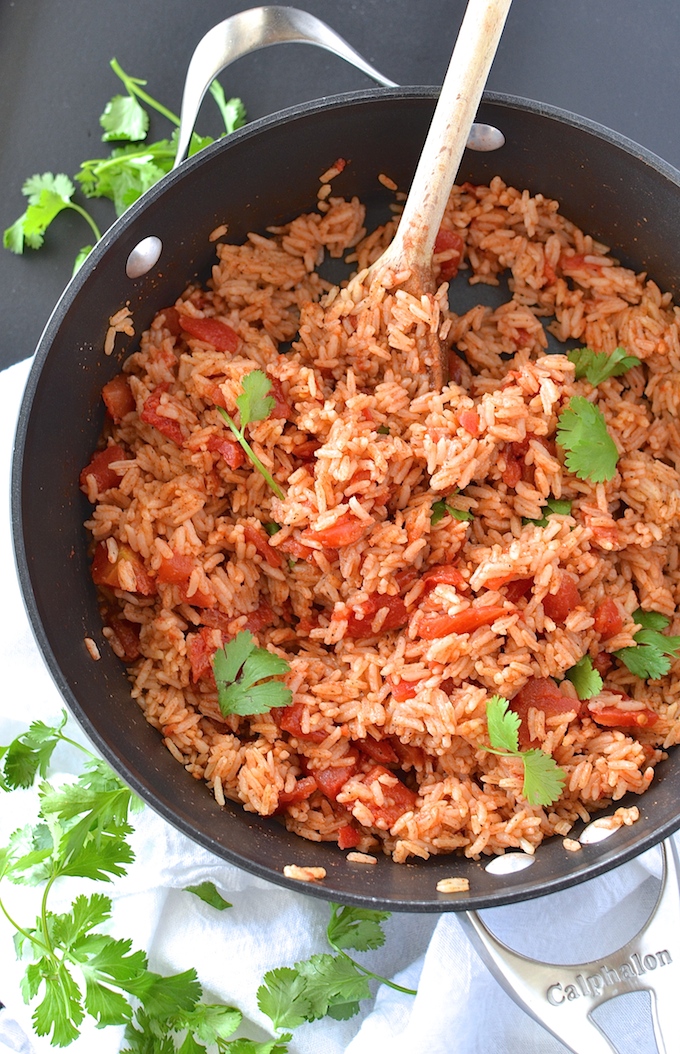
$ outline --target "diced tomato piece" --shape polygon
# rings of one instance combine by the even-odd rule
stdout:
[[[276,717],[277,723],[281,729],[298,738],[302,738],[319,743],[327,738],[328,732],[318,728],[303,732],[302,720],[307,711],[306,705],[298,701],[286,707],[279,708]]]
[[[167,558],[163,558],[157,572],[157,581],[167,584],[185,585],[194,569],[195,563],[194,558],[188,555],[173,553],[172,557]]]
[[[419,572],[413,567],[407,567],[395,573],[395,581],[400,593],[407,592],[419,577]]]
[[[650,709],[646,708],[638,710],[621,710],[614,706],[598,709],[589,709],[588,714],[596,723],[605,727],[619,727],[644,728],[653,726],[658,720],[659,715]]]
[[[373,635],[372,624],[376,614],[383,608],[387,608],[387,612],[379,632],[383,633],[404,626],[408,620],[408,611],[401,597],[382,594],[375,592],[370,595],[367,600],[350,612],[346,632],[348,637],[355,639],[362,639]]]
[[[605,677],[607,673],[611,670],[614,664],[613,658],[608,652],[600,651],[592,660],[593,668],[599,673],[601,677]]]
[[[510,613],[503,607],[495,606],[466,609],[452,616],[444,613],[427,615],[420,621],[418,628],[418,635],[423,639],[430,640],[440,638],[454,633],[459,634],[471,633],[482,626],[490,625],[502,616]]]
[[[111,463],[126,460],[125,450],[117,445],[113,445],[94,453],[90,462],[80,473],[80,484],[83,489],[87,488],[88,483],[87,476],[94,476],[98,491],[106,490],[119,485],[122,476],[110,467]]]
[[[519,578],[508,583],[505,593],[506,597],[511,603],[515,604],[530,592],[534,581],[532,576],[527,578]]]
[[[439,585],[451,585],[460,591],[466,590],[468,585],[459,568],[453,565],[447,564],[442,564],[429,569],[423,574],[422,579],[426,589],[428,591]]]
[[[531,742],[527,721],[527,716],[530,708],[541,710],[548,716],[552,716],[573,711],[578,715],[582,710],[582,703],[577,699],[573,699],[563,694],[551,678],[531,678],[514,697],[510,703],[510,708],[521,718],[521,725],[519,731],[519,741],[522,746],[526,746]]]
[[[164,318],[163,325],[173,336],[177,336],[181,333],[182,329],[180,322],[180,315],[176,307],[172,306],[159,311],[157,318],[162,314]]]
[[[175,552],[171,558],[163,558],[157,572],[157,580],[162,583],[180,586],[180,600],[196,607],[209,608],[214,606],[216,601],[212,594],[197,589],[189,596],[187,592],[190,577],[196,565],[193,557]]]
[[[301,559],[310,563],[314,562],[315,553],[318,551],[302,544],[299,540],[293,537],[289,537],[283,541],[277,549],[289,555],[296,560]]]
[[[407,771],[423,768],[427,754],[418,746],[401,742],[397,737],[392,737],[392,742],[396,753],[399,759],[402,770]]]
[[[295,447],[292,452],[294,456],[304,461],[313,461],[315,453],[322,445],[320,441],[316,439],[310,439]]]
[[[215,434],[210,436],[206,444],[207,451],[218,453],[219,455],[231,469],[238,469],[245,463],[246,459],[245,452],[237,441],[226,436],[222,436]]]
[[[342,172],[344,170],[348,163],[344,158],[337,158],[332,167],[338,171],[338,172]]]
[[[268,394],[275,399],[274,406],[269,415],[270,418],[277,419],[291,420],[293,416],[292,408],[285,398],[281,381],[267,373],[267,376],[271,384],[271,389]]]
[[[479,415],[476,411],[470,410],[463,410],[458,416],[459,422],[461,427],[474,437],[478,436],[480,432],[480,420]]]
[[[207,317],[195,317],[190,315],[180,314],[179,319],[182,330],[191,336],[213,346],[217,351],[234,353],[240,344],[240,338],[233,328],[218,319]]]
[[[512,571],[504,574],[487,579],[484,584],[486,588],[493,591],[497,591],[513,579],[514,574]]]
[[[313,770],[319,788],[324,795],[331,800],[335,801],[343,786],[356,772],[358,758],[357,754],[349,753],[345,765],[319,770]]]
[[[544,262],[543,272],[546,279],[549,284],[555,283],[557,277],[554,269],[547,259],[545,259]]]
[[[187,644],[187,652],[191,667],[193,684],[204,678],[210,683],[215,684],[212,661],[216,649],[213,643],[213,632],[211,628],[203,626],[198,633],[190,635]]]
[[[373,760],[383,765],[398,764],[398,757],[388,739],[377,740],[370,736],[366,736],[363,740],[357,742],[356,744],[362,753]]]
[[[276,620],[276,616],[269,604],[263,602],[256,610],[249,614],[244,626],[244,628],[255,634],[267,626],[272,626]]]
[[[131,567],[134,574],[135,582],[134,592],[144,595],[152,595],[156,589],[154,581],[148,573],[140,557],[128,546],[119,545],[117,560],[112,564],[108,557],[108,548],[104,542],[100,542],[97,546],[91,567],[91,573],[93,581],[96,585],[105,586],[116,589],[121,587],[119,577],[119,566],[122,561],[126,561]]]
[[[105,384],[102,390],[102,397],[109,415],[117,425],[127,414],[134,410],[136,405],[127,376],[121,373]]]
[[[408,681],[401,679],[397,684],[392,677],[387,677],[387,682],[390,686],[392,697],[398,702],[402,702],[414,698],[417,694],[419,682]]]
[[[338,549],[354,543],[361,539],[372,524],[373,520],[363,520],[351,513],[346,513],[341,516],[330,526],[317,531],[310,528],[305,529],[301,535],[302,541],[314,541],[330,549]]]
[[[505,467],[502,472],[502,480],[508,488],[514,489],[522,478],[523,460],[521,461],[510,452],[505,452]]]
[[[298,803],[307,799],[312,795],[317,788],[317,782],[313,775],[304,776],[297,780],[296,785],[291,791],[285,792],[280,792],[278,798],[279,807]]]
[[[441,227],[438,232],[434,246],[434,255],[450,251],[450,258],[440,262],[440,272],[439,276],[441,281],[448,281],[456,277],[462,257],[464,244],[463,239],[457,232]]]
[[[548,593],[543,599],[543,608],[547,617],[557,624],[563,624],[571,611],[580,605],[581,599],[576,582],[568,573],[562,573],[560,584],[555,594]]]
[[[140,626],[127,620],[114,615],[108,620],[108,624],[124,653],[124,661],[133,662],[141,655],[140,646]]]
[[[281,568],[283,561],[281,554],[269,544],[269,537],[263,530],[256,528],[249,522],[244,525],[244,535],[246,542],[254,545],[257,551],[265,560],[268,565],[272,567]]]
[[[607,598],[595,609],[594,616],[594,630],[600,636],[601,640],[607,640],[621,632],[623,625],[623,618],[616,603],[612,599]]]
[[[361,833],[351,824],[341,826],[338,830],[338,847],[343,850],[353,848],[357,846],[361,840]]]
[[[606,551],[611,551],[619,548],[619,530],[615,523],[614,525],[596,525],[591,528],[593,537],[593,542]]]
[[[390,829],[403,814],[414,809],[417,798],[417,794],[398,780],[393,784],[381,783],[384,800],[382,805],[371,804],[370,808],[375,818],[375,826],[385,830]],[[393,773],[381,765],[376,765],[364,776],[364,783],[369,787],[383,776],[395,777]]]
[[[146,399],[140,416],[141,420],[151,425],[178,446],[182,446],[184,437],[178,421],[158,413],[163,394],[168,390],[169,384],[165,382],[156,387],[152,393]]]

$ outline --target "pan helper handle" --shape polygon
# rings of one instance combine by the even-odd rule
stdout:
[[[342,58],[384,87],[398,87],[396,83],[388,79],[372,66],[338,34],[322,21],[309,13],[292,7],[264,6],[240,12],[213,27],[198,43],[189,64],[183,93],[175,168],[185,159],[202,100],[212,81],[223,69],[237,59],[257,50],[279,43],[306,43],[316,45]],[[477,124],[472,127],[468,144],[471,149],[484,151],[497,149],[506,141],[501,132],[490,126]]]
[[[660,889],[652,913],[637,935],[620,948],[600,959],[573,965],[555,965],[536,961],[511,950],[489,931],[476,912],[461,913],[461,922],[478,954],[504,989],[525,1011],[563,1043],[574,1054],[618,1054],[592,1018],[592,1010],[616,996],[641,991],[650,992],[653,1028],[659,1054],[671,1054],[677,1049],[678,997],[680,990],[680,863],[673,840],[662,843],[663,871]]]

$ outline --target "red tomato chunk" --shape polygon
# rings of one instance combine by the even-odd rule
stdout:
[[[426,615],[420,622],[418,626],[418,635],[423,639],[429,640],[443,637],[453,633],[458,634],[471,633],[482,626],[490,625],[502,616],[509,613],[505,608],[497,606],[489,606],[477,608],[469,608],[452,616],[445,614]]]
[[[182,330],[191,336],[213,346],[217,351],[234,353],[240,344],[240,339],[237,333],[229,325],[214,318],[197,317],[181,314],[179,320]]]
[[[103,386],[102,395],[108,414],[117,425],[129,413],[134,410],[136,405],[127,376],[121,373]]]
[[[296,737],[319,743],[327,738],[328,732],[320,728],[315,728],[303,732],[303,719],[307,712],[307,707],[299,701],[283,708],[279,708],[276,714],[277,723],[281,729]]]
[[[190,636],[188,640],[187,652],[190,664],[193,684],[204,678],[211,684],[215,686],[215,681],[212,666],[212,660],[216,649],[213,642],[213,633],[212,628],[203,626],[199,632]]]
[[[178,446],[182,446],[184,438],[179,422],[175,419],[162,415],[158,411],[162,403],[162,397],[169,387],[168,383],[164,383],[157,386],[145,401],[140,417],[144,422],[150,424]]]
[[[135,581],[135,587],[133,591],[142,595],[151,595],[156,591],[155,582],[148,573],[140,557],[131,549],[127,546],[119,545],[116,561],[112,563],[109,559],[107,545],[101,541],[97,546],[91,567],[91,573],[93,581],[96,585],[107,586],[114,589],[122,588],[119,577],[119,568],[122,561],[130,565]]]
[[[381,765],[376,765],[364,776],[364,783],[369,787],[382,777],[390,776],[390,783],[381,783],[384,802],[381,806],[371,803],[370,807],[375,819],[375,826],[384,830],[390,829],[404,813],[414,810],[417,797],[416,793],[411,790],[398,780],[393,784],[394,774]]]
[[[353,848],[357,846],[361,840],[361,834],[352,824],[342,825],[338,830],[338,847],[343,850]]]
[[[140,626],[125,619],[114,616],[109,619],[108,624],[124,654],[125,661],[132,662],[136,660],[141,655],[140,646]]]
[[[432,589],[439,585],[453,585],[457,590],[461,591],[467,589],[467,583],[458,567],[451,565],[442,564],[431,568],[424,573],[423,580],[426,590]]]
[[[347,754],[347,764],[321,770],[315,770],[314,774],[319,788],[324,795],[331,800],[335,801],[343,786],[356,772],[358,757],[352,754]]]
[[[606,727],[620,727],[643,728],[650,727],[658,721],[658,714],[647,708],[636,710],[621,710],[614,706],[599,709],[588,710],[589,716],[599,725]]]
[[[402,597],[376,593],[370,595],[368,599],[349,615],[347,627],[347,636],[354,639],[362,639],[373,635],[372,623],[377,613],[387,607],[387,613],[380,628],[381,633],[400,628],[408,622],[408,613]]]
[[[515,711],[521,719],[519,734],[520,744],[525,747],[531,742],[527,721],[528,711],[532,708],[543,711],[547,717],[569,712],[574,710],[577,715],[581,713],[582,703],[577,699],[573,699],[564,695],[550,678],[531,678],[510,702],[510,708]]]
[[[543,600],[543,607],[545,614],[557,624],[563,624],[571,611],[580,605],[581,599],[576,583],[570,575],[563,573],[556,594],[546,594]]]
[[[388,739],[377,740],[368,735],[367,737],[356,744],[362,753],[373,760],[383,765],[398,764],[398,757]]]
[[[239,469],[246,462],[246,456],[244,451],[238,442],[226,436],[213,435],[209,437],[206,446],[207,450],[218,454],[225,462],[230,469]]]
[[[285,397],[281,381],[267,373],[267,376],[271,384],[271,389],[268,394],[275,399],[274,406],[269,415],[270,418],[277,419],[292,420],[293,412]]]
[[[441,261],[439,277],[441,281],[449,281],[456,277],[463,253],[464,241],[457,232],[441,227],[435,239],[434,250],[435,255],[446,253],[450,254],[449,258]]]
[[[252,524],[246,523],[244,526],[244,535],[246,542],[254,545],[257,551],[264,559],[269,566],[279,568],[283,565],[283,560],[281,554],[269,544],[269,536],[264,531],[254,527]]]
[[[314,541],[330,549],[338,549],[354,543],[361,539],[374,521],[361,519],[351,513],[345,513],[336,521],[328,527],[317,531],[310,528],[304,530],[301,535],[302,541]]]
[[[278,798],[279,806],[283,806],[298,803],[307,799],[312,795],[317,788],[317,780],[312,776],[305,776],[297,780],[295,787],[290,792],[280,792]]]
[[[88,482],[88,476],[94,476],[97,488],[99,492],[118,486],[122,476],[110,467],[111,463],[126,460],[125,451],[119,445],[112,445],[94,454],[90,463],[80,473],[80,483],[82,488],[87,490]]]
[[[468,410],[460,411],[459,418],[460,426],[472,436],[477,437],[480,431],[480,419],[477,411]]]
[[[594,631],[599,634],[601,640],[607,640],[621,632],[623,625],[623,619],[615,602],[607,597],[595,610],[594,615]]]
[[[202,608],[215,606],[216,601],[212,595],[197,589],[189,596],[187,592],[190,577],[196,565],[193,557],[182,554],[174,553],[171,558],[163,558],[157,572],[157,579],[160,583],[177,585],[180,589],[180,595],[181,601]]]

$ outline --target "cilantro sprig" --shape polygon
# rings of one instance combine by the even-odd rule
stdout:
[[[177,150],[177,133],[153,143],[145,142],[150,124],[146,106],[155,110],[174,125],[179,127],[179,117],[145,91],[146,81],[127,74],[114,57],[109,65],[122,82],[128,94],[116,94],[107,104],[100,118],[104,142],[124,143],[113,148],[109,157],[84,160],[74,178],[87,198],[108,198],[114,203],[116,214],[120,215],[173,167]],[[82,216],[91,228],[96,242],[102,234],[89,211],[72,199],[77,189],[68,175],[48,173],[33,176],[24,183],[21,191],[28,199],[28,208],[3,234],[3,246],[16,254],[22,254],[25,248],[39,249],[43,244],[46,231],[61,212],[70,209]],[[225,99],[224,91],[216,80],[209,88],[224,121],[226,135],[245,124],[245,110],[240,99]],[[212,137],[202,137],[194,132],[188,152],[190,156],[214,141]],[[80,251],[76,259],[75,272],[91,250],[93,245],[86,245]]]
[[[435,526],[448,515],[461,522],[469,522],[474,520],[474,515],[468,510],[459,509],[450,504],[457,491],[447,498],[443,498],[436,501],[432,504],[431,511],[431,525]]]
[[[487,723],[490,746],[480,745],[482,749],[500,756],[518,758],[523,762],[524,772],[522,795],[530,805],[550,805],[560,798],[566,779],[566,774],[556,763],[553,758],[540,749],[534,748],[524,751],[519,749],[519,730],[521,722],[518,714],[511,710],[507,699],[495,694],[486,704]]]
[[[276,1029],[293,1029],[306,1022],[310,1022],[326,1016],[340,1021],[358,1014],[360,1001],[370,997],[369,979],[373,979],[405,994],[416,995],[416,991],[399,985],[363,967],[348,955],[345,949],[364,951],[381,947],[386,939],[381,924],[390,917],[390,913],[346,906],[331,903],[331,917],[327,927],[326,935],[329,945],[336,954],[318,954],[291,967],[281,967],[267,972],[257,994],[258,1006],[270,1019]]]
[[[642,679],[656,680],[666,675],[669,671],[673,662],[680,653],[680,636],[665,635],[661,631],[667,628],[671,619],[659,612],[646,612],[639,608],[633,614],[634,621],[642,627],[634,636],[635,645],[618,650],[614,653],[634,675]]]
[[[596,483],[612,479],[615,474],[618,461],[618,450],[608,430],[601,410],[582,396],[573,396],[558,419],[557,442],[566,452],[566,465],[578,478]]]
[[[639,365],[641,360],[632,355],[628,355],[624,348],[619,346],[610,354],[603,352],[597,353],[586,347],[569,351],[567,357],[575,366],[575,380],[586,378],[594,388],[598,385],[609,378],[623,375],[635,366]]]
[[[603,687],[603,681],[601,676],[593,667],[590,656],[586,655],[575,665],[565,672],[565,676],[575,687],[579,700],[586,700],[599,694]]]
[[[279,681],[272,679],[290,671],[290,666],[285,660],[263,648],[257,647],[249,630],[243,630],[216,652],[213,658],[213,669],[217,685],[219,706],[224,716],[235,714],[243,716],[265,713],[274,708],[290,705],[293,693]]]
[[[183,892],[189,892],[216,910],[222,911],[233,906],[232,904],[224,899],[219,892],[213,882],[207,880],[199,884],[185,887]]]
[[[254,452],[245,437],[244,431],[247,425],[267,418],[276,404],[274,397],[268,394],[272,388],[271,381],[263,371],[256,369],[243,376],[241,393],[236,400],[240,415],[240,427],[238,427],[226,410],[221,407],[216,407],[251,462],[264,478],[277,497],[283,500],[284,493],[271,474]]]
[[[572,503],[570,500],[548,498],[546,502],[544,515],[539,519],[534,519],[522,518],[523,525],[532,524],[542,527],[548,526],[549,522],[549,516],[554,514],[566,516],[571,515]]]

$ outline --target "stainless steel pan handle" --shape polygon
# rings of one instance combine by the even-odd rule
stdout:
[[[185,157],[201,103],[212,80],[230,63],[254,51],[279,43],[306,43],[316,45],[342,58],[385,87],[397,87],[396,83],[388,79],[372,66],[338,34],[322,21],[309,13],[292,7],[264,6],[240,12],[213,27],[197,44],[188,68],[181,107],[178,146],[174,167],[178,166]],[[468,147],[477,150],[493,150],[504,144],[504,138],[501,132],[490,126],[477,124],[472,126]]]
[[[654,1033],[659,1054],[670,1054],[677,1050],[678,1018],[678,993],[680,989],[680,950],[671,944],[680,934],[680,862],[674,843],[670,839],[662,844],[663,871],[659,893],[651,914],[639,932],[622,947],[601,959],[573,965],[555,965],[536,961],[514,951],[501,942],[485,925],[477,912],[460,913],[461,924],[481,958],[507,993],[531,1016],[563,1043],[574,1054],[616,1054],[616,1050],[591,1017],[592,1011],[615,996],[645,990],[650,992]]]

